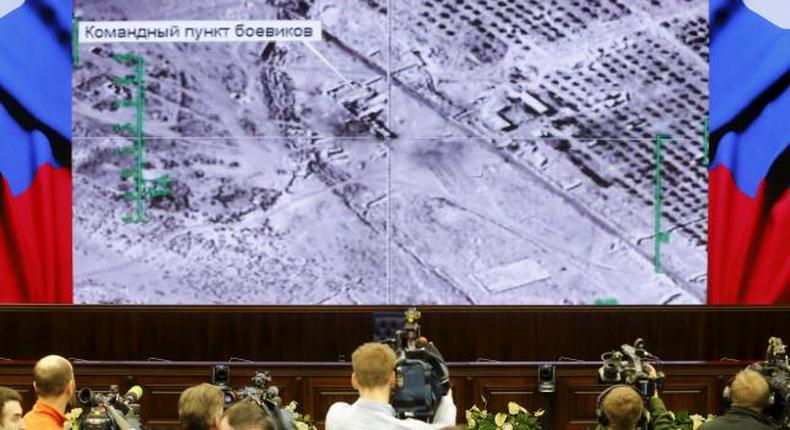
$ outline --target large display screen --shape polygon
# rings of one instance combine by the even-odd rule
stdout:
[[[214,304],[682,304],[706,302],[707,161],[705,127],[708,108],[708,3],[704,0],[240,0],[213,2],[192,0],[75,0],[72,149],[74,302],[79,303]]]

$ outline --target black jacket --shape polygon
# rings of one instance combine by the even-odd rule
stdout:
[[[725,415],[718,417],[711,421],[707,422],[701,426],[699,430],[775,430],[778,428],[772,424],[768,417],[760,413],[750,409],[736,406],[732,406]]]

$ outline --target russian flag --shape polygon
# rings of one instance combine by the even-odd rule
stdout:
[[[710,304],[759,304],[790,303],[790,195],[787,191],[790,180],[790,38],[790,3],[776,0],[711,0],[710,112],[711,146],[714,155],[710,167],[709,200],[709,268],[708,300]]]
[[[71,182],[70,165],[71,141],[71,60],[70,56],[72,3],[67,0],[2,0],[0,10],[0,302],[51,302],[70,303],[72,299]]]

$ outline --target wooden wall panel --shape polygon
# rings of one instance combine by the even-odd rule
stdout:
[[[165,382],[163,383],[150,381],[152,382],[142,383],[146,391],[141,406],[144,416],[146,425],[151,428],[164,428],[162,427],[176,428],[178,423],[177,407],[179,397],[182,391],[189,387],[189,384],[182,384]],[[175,415],[172,411],[176,411]]]
[[[325,413],[334,402],[341,402],[352,403],[357,399],[358,395],[356,391],[350,386],[350,377],[336,376],[327,376],[325,377],[313,377],[308,379],[305,384],[306,388],[306,396],[302,405],[305,411],[315,417],[318,424],[323,424]]]
[[[669,405],[683,405],[683,409],[696,412],[708,412],[708,393],[716,391],[716,384],[715,380],[703,381],[696,382],[685,378],[682,383],[675,383],[666,388],[662,393],[663,400]]]
[[[522,377],[498,377],[482,376],[484,377],[474,378],[473,391],[473,397],[478,407],[483,407],[482,399],[485,397],[487,408],[491,410],[503,411],[507,410],[507,403],[513,401],[523,406],[529,410],[534,410],[544,407],[539,398],[539,393],[536,392],[536,385],[532,378]]]
[[[561,421],[567,424],[567,428],[575,428],[579,427],[583,428],[594,425],[596,420],[595,415],[595,407],[597,398],[600,393],[605,388],[588,382],[581,383],[569,383],[563,391],[565,402],[566,407],[557,410],[557,413],[563,415]]]
[[[403,311],[403,307],[307,307],[205,306],[164,307],[150,306],[0,306],[0,325],[4,330],[3,357],[16,360],[33,360],[50,353],[91,360],[146,360],[154,358],[176,361],[229,361],[234,357],[246,360],[279,362],[314,361],[328,362],[349,360],[354,347],[372,339],[374,312]],[[427,307],[421,307],[423,334],[436,342],[447,361],[466,362],[482,360],[509,361],[557,361],[562,357],[590,361],[597,361],[603,352],[640,336],[647,341],[649,349],[665,360],[718,360],[726,357],[741,360],[762,360],[768,337],[778,335],[790,342],[790,307],[508,307]]]

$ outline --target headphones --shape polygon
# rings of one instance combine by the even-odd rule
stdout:
[[[625,387],[634,391],[639,397],[641,402],[642,397],[641,393],[633,386],[624,384],[617,384],[609,387],[599,394],[596,401],[596,418],[601,427],[605,428],[609,425],[609,421],[603,409],[603,403],[607,395],[617,388]],[[643,422],[648,418],[643,404],[641,416],[639,417],[638,424]]]

